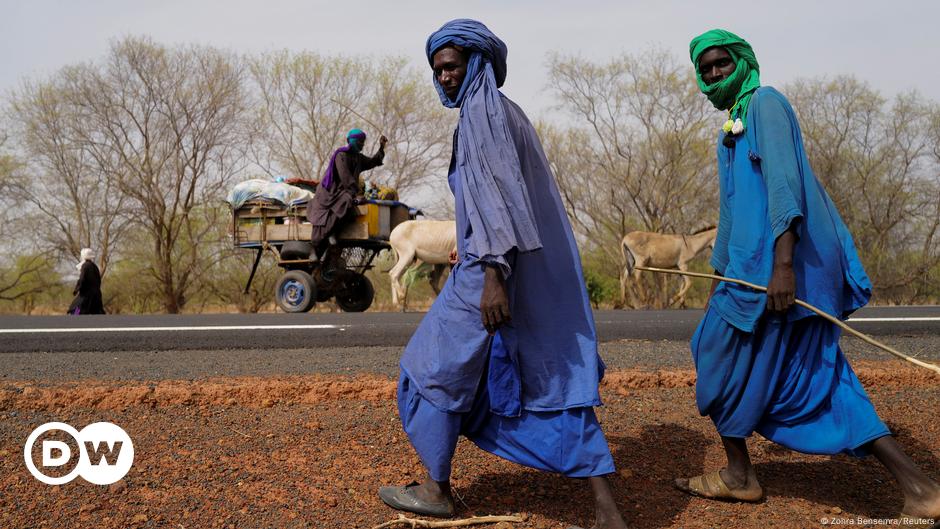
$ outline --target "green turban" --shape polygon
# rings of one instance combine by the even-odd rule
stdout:
[[[727,30],[713,29],[693,39],[690,44],[690,56],[694,66],[699,87],[717,109],[726,110],[733,109],[731,119],[740,118],[745,126],[748,106],[753,92],[760,86],[759,73],[759,66],[752,48],[748,42]],[[736,66],[735,70],[729,77],[711,85],[706,85],[699,69],[699,59],[706,50],[713,47],[721,47],[729,53]]]

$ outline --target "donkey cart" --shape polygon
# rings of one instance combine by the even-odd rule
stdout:
[[[373,302],[374,290],[372,283],[364,274],[372,268],[374,259],[382,250],[389,249],[388,238],[393,228],[402,222],[415,218],[417,212],[398,202],[371,200],[357,206],[358,214],[356,220],[339,231],[336,236],[336,244],[331,245],[319,260],[311,259],[313,248],[310,242],[311,225],[306,221],[306,202],[287,206],[263,199],[249,201],[233,211],[232,233],[235,247],[257,250],[245,291],[249,289],[263,253],[268,250],[275,254],[278,266],[285,269],[275,286],[275,300],[278,307],[289,313],[308,312],[316,303],[335,299],[336,304],[345,312],[361,312],[367,310]]]

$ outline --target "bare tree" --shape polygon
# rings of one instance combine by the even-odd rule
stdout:
[[[879,297],[898,302],[911,302],[924,298],[937,290],[936,278],[929,279],[940,263],[940,248],[936,243],[940,210],[940,160],[937,156],[937,105],[913,93],[900,94],[890,103],[868,85],[851,77],[843,76],[832,79],[801,80],[785,87],[800,120],[808,155],[815,173],[828,190],[851,231]]]
[[[424,206],[429,213],[452,218],[453,207],[445,176],[453,141],[452,132],[456,124],[457,114],[442,106],[429,76],[424,71],[409,67],[404,59],[389,58],[379,62],[370,87],[370,97],[363,115],[376,125],[390,140],[385,166],[376,171],[378,182],[398,190],[400,194]]]
[[[204,239],[215,224],[228,221],[220,201],[241,165],[244,128],[243,68],[236,57],[213,49],[196,47],[167,49],[147,39],[129,38],[113,44],[105,64],[76,79],[69,90],[85,124],[80,138],[103,173],[110,173],[129,204],[127,211],[134,226],[146,232],[151,248],[148,254],[137,256],[148,263],[147,272],[157,281],[166,312],[176,313],[184,306],[187,293],[211,265],[210,247]]]
[[[8,153],[5,148],[8,141],[8,134],[4,131],[0,130],[0,239],[5,240],[9,240],[10,227],[9,218],[14,207],[14,202],[10,198],[11,192],[18,186],[15,178],[15,174],[22,165],[13,155]]]
[[[548,156],[552,163],[575,229],[588,246],[606,256],[608,274],[621,277],[623,266],[618,243],[626,233],[635,229],[682,233],[712,222],[717,216],[717,183],[713,147],[718,121],[709,103],[698,91],[689,68],[662,51],[653,50],[640,56],[624,55],[600,65],[579,58],[551,55],[549,61],[549,82],[559,102],[558,106],[574,120],[573,125],[563,128],[541,126]],[[669,292],[660,287],[657,297],[646,301],[662,307],[669,298]]]
[[[371,72],[368,63],[359,58],[326,57],[310,52],[294,54],[285,51],[261,56],[251,61],[250,70],[259,100],[254,131],[253,154],[258,165],[270,174],[286,173],[305,179],[319,180],[333,151],[344,142],[344,133],[359,121],[351,109],[362,106],[367,94]]]
[[[26,248],[17,249],[11,241],[18,239],[16,229],[12,227],[15,219],[11,218],[21,211],[10,197],[19,186],[15,176],[23,165],[4,149],[8,137],[5,132],[0,132],[0,240],[7,241],[5,245],[8,249],[21,250],[25,253],[19,256],[10,252],[0,253],[0,301],[18,301],[24,298],[42,293],[49,287],[52,279],[44,274],[48,269],[48,262],[40,253],[36,253],[34,247],[32,253],[28,253]]]
[[[113,247],[119,244],[129,225],[129,219],[123,214],[127,199],[119,190],[113,171],[103,170],[92,151],[83,139],[87,136],[85,114],[82,109],[74,104],[74,85],[93,73],[87,66],[64,68],[50,80],[41,82],[25,82],[11,97],[9,116],[26,163],[12,191],[20,203],[20,213],[29,216],[35,243],[58,258],[77,259],[82,247],[95,247],[102,274],[106,273]]]
[[[261,56],[251,61],[250,69],[258,101],[253,132],[252,151],[254,160],[269,175],[286,174],[310,180],[319,180],[334,150],[345,143],[344,132],[354,127],[370,129],[372,139],[383,133],[389,137],[385,165],[368,178],[396,189],[407,200],[434,204],[433,195],[440,192],[451,141],[450,135],[441,131],[451,131],[456,117],[443,109],[428,79],[399,58],[383,57],[371,59],[323,56],[307,52],[295,54],[280,52]]]

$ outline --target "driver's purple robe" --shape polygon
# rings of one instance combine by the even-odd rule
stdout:
[[[372,157],[366,156],[359,152],[347,151],[337,153],[334,161],[333,178],[329,189],[318,186],[313,198],[308,201],[307,217],[312,226],[311,243],[317,245],[346,223],[355,219],[357,213],[355,200],[359,192],[359,177],[362,172],[383,165],[384,149],[380,148]]]

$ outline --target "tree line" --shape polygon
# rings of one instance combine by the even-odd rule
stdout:
[[[105,303],[111,312],[175,312],[233,308],[251,312],[268,308],[278,268],[263,262],[249,295],[241,294],[252,257],[231,247],[226,194],[235,183],[250,178],[283,176],[317,179],[348,128],[360,127],[391,138],[385,165],[370,176],[380,184],[396,188],[405,201],[441,218],[453,214],[445,177],[456,116],[439,105],[427,68],[396,57],[349,57],[285,51],[248,55],[202,46],[165,46],[140,36],[115,41],[100,60],[68,66],[43,79],[26,80],[4,97],[0,142],[0,236],[5,249],[0,258],[0,311],[23,312],[67,306],[71,285],[63,284],[82,246],[95,248],[104,277]],[[631,230],[690,233],[717,220],[717,189],[714,148],[722,117],[696,89],[690,66],[663,51],[650,50],[597,62],[559,54],[548,57],[548,86],[557,101],[553,119],[536,123],[582,249],[589,292],[596,303],[619,306],[620,239]],[[881,302],[930,302],[940,297],[940,250],[935,242],[940,221],[940,111],[937,104],[911,92],[889,99],[854,77],[798,80],[781,88],[798,111],[811,163],[852,231]],[[650,278],[658,284],[647,304],[662,307],[675,285],[669,278]]]
[[[589,292],[615,305],[622,304],[614,279],[624,272],[618,241],[631,230],[688,233],[717,222],[717,188],[715,148],[719,125],[727,118],[714,110],[698,90],[690,66],[661,51],[651,50],[641,54],[625,54],[602,63],[554,54],[549,61],[549,83],[568,119],[562,126],[544,125],[542,133],[576,232],[581,239]],[[798,114],[809,161],[850,229],[874,286],[875,300],[884,303],[935,303],[940,297],[940,105],[912,91],[889,98],[850,75],[828,78],[800,79],[780,87]],[[645,279],[656,284],[645,304],[659,307],[666,306],[679,281],[662,276]],[[697,285],[698,302],[704,301],[706,284]],[[707,271],[707,260],[699,259],[698,269]]]

